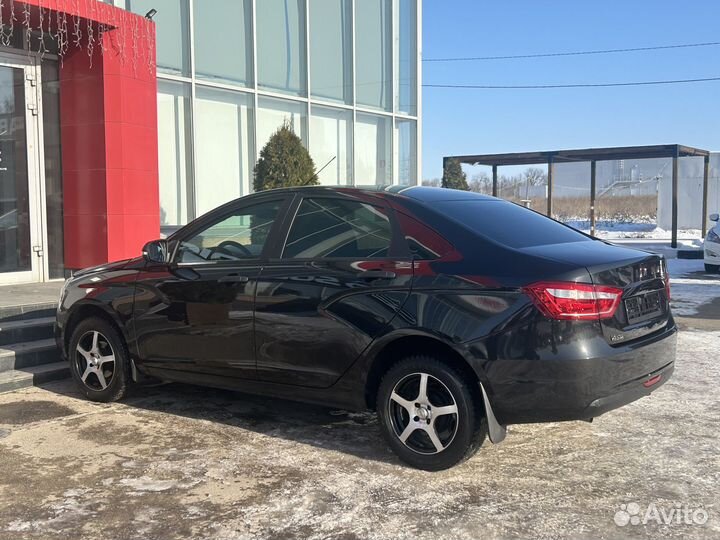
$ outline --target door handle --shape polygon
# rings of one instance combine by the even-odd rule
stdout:
[[[379,279],[393,279],[396,277],[396,273],[391,271],[375,270],[370,270],[366,271],[357,273],[357,278],[370,280]]]
[[[242,276],[235,274],[231,274],[222,277],[217,280],[220,283],[245,283],[249,282],[249,278],[246,276]]]

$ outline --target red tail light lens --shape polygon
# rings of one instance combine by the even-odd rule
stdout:
[[[537,307],[548,317],[561,320],[594,319],[608,319],[613,317],[618,306],[623,292],[620,288],[569,282],[539,282],[523,288],[524,292],[530,296]]]

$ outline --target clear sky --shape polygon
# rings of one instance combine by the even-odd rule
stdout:
[[[637,87],[586,89],[507,90],[423,89],[423,179],[441,177],[443,155],[676,143],[720,151],[720,81],[703,83]],[[423,58],[510,55],[666,45],[720,41],[720,0],[592,0],[423,0]],[[720,77],[720,46],[558,58],[437,63],[423,62],[423,83],[514,85],[591,83]]]

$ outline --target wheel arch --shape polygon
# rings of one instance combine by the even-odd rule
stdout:
[[[125,341],[127,346],[128,337],[126,332],[117,315],[104,304],[88,301],[89,302],[78,303],[73,306],[68,316],[63,335],[63,344],[66,352],[68,351],[69,343],[75,329],[80,322],[91,317],[97,317],[105,320],[114,327]]]
[[[482,400],[479,383],[484,379],[456,349],[448,343],[437,336],[421,332],[414,332],[397,335],[387,336],[373,348],[369,357],[367,372],[365,379],[365,402],[367,407],[374,410],[378,391],[382,377],[395,363],[408,356],[420,354],[435,356],[459,371],[465,377],[477,384],[470,385],[477,392],[476,399]]]

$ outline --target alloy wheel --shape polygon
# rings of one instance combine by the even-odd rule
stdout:
[[[452,443],[458,428],[458,407],[454,397],[446,385],[437,378],[427,373],[413,373],[402,378],[394,387],[387,404],[389,417],[395,434],[404,445],[417,453],[429,455],[442,452]]]
[[[111,383],[115,373],[115,353],[107,338],[98,331],[89,331],[81,336],[76,347],[75,362],[78,374],[85,385],[92,390],[97,391],[105,390]]]

